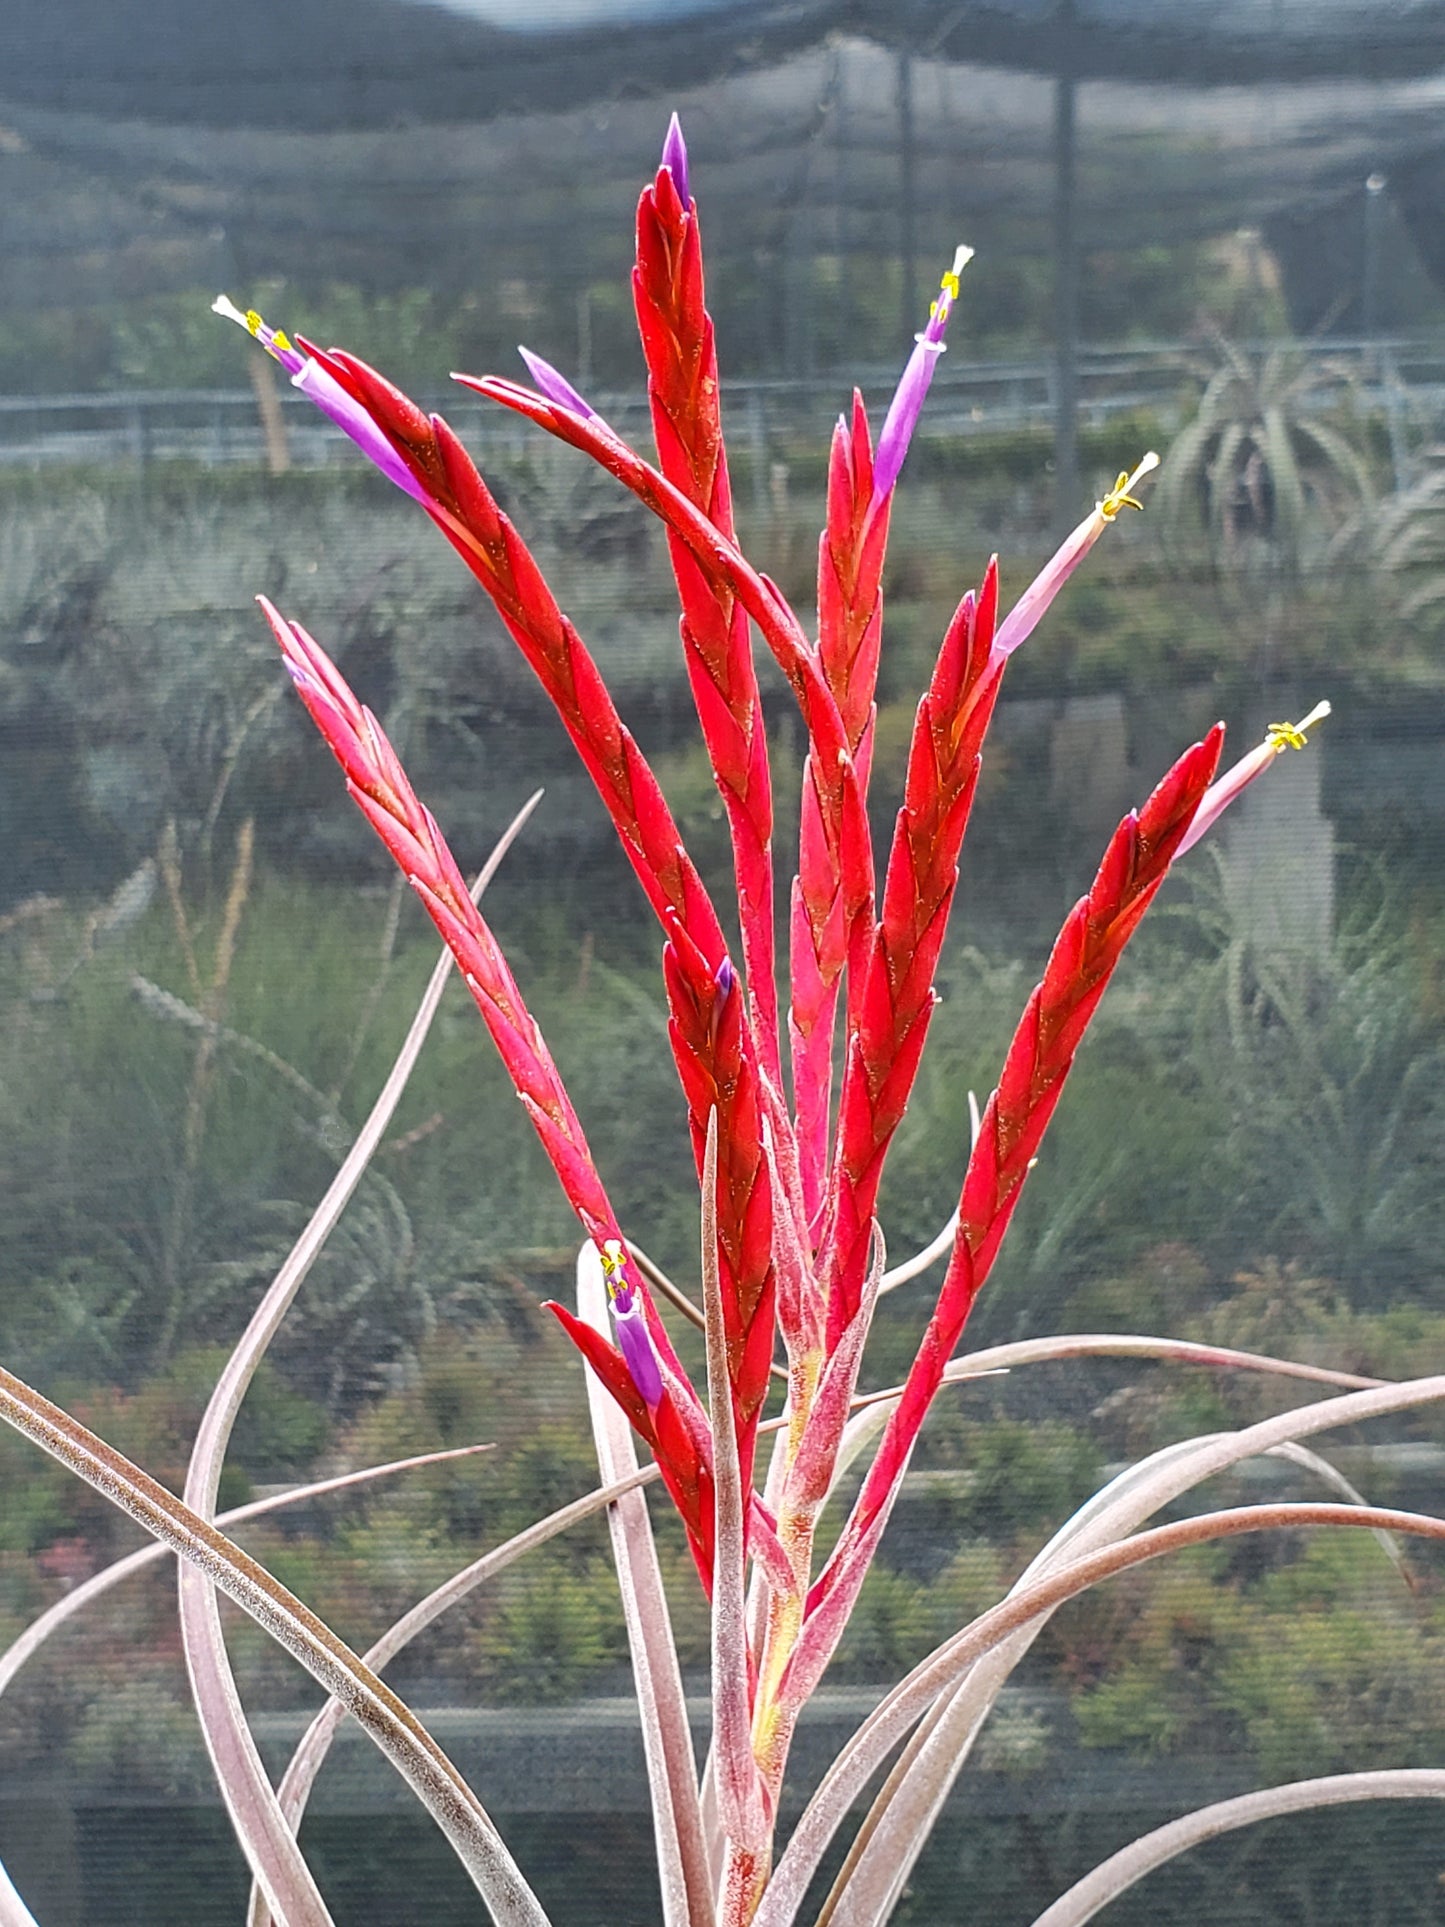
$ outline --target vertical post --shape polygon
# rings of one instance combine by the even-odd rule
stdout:
[[[1380,171],[1371,171],[1365,182],[1362,270],[1361,275],[1361,332],[1367,348],[1375,349],[1380,328],[1379,306],[1382,234],[1386,177]]]
[[[816,245],[810,201],[811,177],[811,155],[806,148],[801,159],[801,175],[788,216],[782,261],[783,287],[784,359],[786,373],[797,380],[810,375],[813,368],[812,312],[814,304],[814,261]]]
[[[832,203],[832,244],[837,263],[838,283],[833,305],[836,335],[830,360],[835,366],[846,360],[854,339],[853,295],[849,259],[847,156],[847,74],[845,50],[840,47],[834,49],[831,96],[833,180]]]
[[[1360,310],[1360,320],[1365,366],[1369,377],[1377,383],[1389,439],[1395,489],[1407,486],[1411,461],[1404,417],[1404,398],[1395,351],[1381,339],[1381,312],[1382,248],[1387,176],[1375,169],[1365,179]]]
[[[899,150],[899,227],[901,338],[906,343],[917,328],[915,295],[917,279],[915,216],[916,184],[916,156],[912,82],[911,56],[905,49],[896,56],[896,86]]]
[[[577,353],[578,383],[584,395],[588,392],[593,380],[593,366],[592,311],[589,285],[585,285],[577,292],[576,303],[578,348]]]
[[[754,383],[748,392],[747,421],[751,483],[751,497],[753,512],[761,524],[768,508],[768,444],[766,423],[761,388]]]
[[[1078,519],[1079,472],[1077,434],[1078,398],[1079,268],[1076,222],[1076,0],[1058,0],[1055,17],[1058,42],[1058,65],[1055,84],[1053,141],[1055,181],[1053,236],[1054,258],[1054,486],[1053,517],[1057,533],[1063,537]]]
[[[254,391],[262,434],[267,472],[277,476],[290,470],[290,452],[286,424],[275,374],[275,363],[267,356],[252,354],[247,357],[248,372]]]
[[[131,400],[129,411],[129,429],[131,446],[137,473],[143,484],[150,458],[150,428],[143,399],[136,397]]]

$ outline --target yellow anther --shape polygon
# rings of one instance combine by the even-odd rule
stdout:
[[[251,335],[259,341],[265,350],[275,358],[282,352],[294,352],[292,345],[284,331],[268,329],[261,314],[253,309],[248,309],[242,318]],[[227,312],[218,303],[213,305],[218,312]]]
[[[1122,508],[1127,507],[1142,512],[1144,504],[1128,492],[1129,477],[1126,471],[1120,471],[1113,487],[1098,505],[1099,513],[1107,520],[1112,520]]]
[[[626,1249],[619,1239],[608,1239],[599,1249],[606,1286],[610,1296],[614,1296],[625,1285]]]
[[[950,305],[959,298],[961,272],[973,255],[973,249],[963,244],[956,249],[951,267],[942,274],[940,285],[940,296],[930,304],[930,320],[938,320],[944,296]]]
[[[1122,508],[1128,507],[1142,512],[1143,505],[1132,492],[1141,478],[1159,466],[1159,455],[1150,450],[1131,474],[1121,470],[1113,487],[1096,506],[1097,513],[1106,521],[1114,520]]]
[[[1280,722],[1268,724],[1265,741],[1279,753],[1287,748],[1299,750],[1307,746],[1307,732],[1331,713],[1331,705],[1327,701],[1317,704],[1299,723]]]

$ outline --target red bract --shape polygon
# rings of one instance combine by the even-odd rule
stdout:
[[[934,1004],[933,980],[957,881],[958,861],[980,767],[981,748],[1001,681],[1002,666],[991,659],[997,601],[997,564],[991,564],[979,597],[965,596],[950,626],[914,723],[903,807],[899,811],[887,870],[882,913],[869,950],[850,1041],[840,1111],[837,1148],[822,1257],[830,1342],[834,1342],[855,1313],[884,1159],[909,1097]]]
[[[681,536],[669,530],[669,547],[681,608],[680,639],[702,731],[730,828],[743,955],[759,1067],[781,1089],[773,918],[772,793],[765,729],[746,612],[729,583],[703,568]],[[688,194],[680,130],[674,148],[639,201],[633,291],[646,364],[651,415],[663,475],[731,542],[735,536],[730,481],[721,425],[714,329],[705,305],[698,219]],[[719,1041],[737,1061],[733,1088],[718,1087],[717,1223],[729,1365],[744,1482],[751,1476],[753,1441],[772,1356],[775,1289],[772,1260],[772,1200],[762,1145],[758,1095],[750,1067],[730,1041],[742,1034],[742,996],[733,979],[719,1019]],[[702,1159],[708,1110],[689,1096],[695,1156]]]
[[[376,718],[363,706],[316,641],[263,600],[262,606],[299,694],[346,773],[348,790],[404,872],[457,962],[568,1199],[600,1253],[622,1243],[620,1226],[596,1170],[586,1138],[542,1035],[430,812],[419,802]],[[620,1351],[558,1306],[552,1307],[655,1453],[686,1525],[704,1582],[710,1584],[712,1532],[710,1442],[705,1416],[642,1279],[628,1260],[628,1286],[640,1296],[661,1369],[662,1395],[649,1403],[634,1381]]]
[[[886,547],[891,494],[875,502],[872,442],[861,395],[855,390],[851,423],[838,420],[829,462],[826,526],[818,544],[818,652],[823,674],[837,702],[848,746],[856,761],[861,789],[866,790],[872,747],[873,702],[882,636],[881,576]],[[792,893],[790,1035],[803,1195],[810,1220],[816,1222],[822,1207],[826,1171],[836,1003],[851,932],[841,878],[821,820],[815,784],[805,777],[801,801],[800,870]]]
[[[680,601],[683,652],[704,736],[730,825],[743,949],[762,1062],[775,1082],[781,1082],[774,958],[771,785],[764,720],[753,662],[747,614],[730,586],[704,570],[681,537],[669,532],[669,547]],[[639,202],[633,292],[648,375],[648,394],[661,471],[730,542],[735,536],[729,473],[722,435],[713,323],[705,308],[697,209],[682,198],[671,167],[664,165]]]
[[[578,1120],[514,979],[382,733],[311,638],[267,610],[305,703],[345,768],[353,796],[405,871],[457,959],[562,1184],[598,1250],[625,1348],[557,1306],[562,1324],[660,1463],[706,1585],[716,1590],[714,1651],[740,1670],[721,1690],[719,1794],[740,1830],[723,1876],[723,1919],[740,1927],[754,1910],[769,1868],[759,1815],[773,1815],[797,1712],[827,1665],[887,1519],[920,1427],[992,1264],[1084,1033],[1129,939],[1180,850],[1314,721],[1273,727],[1267,744],[1211,790],[1222,732],[1187,751],[1111,842],[1090,892],[1071,913],[1024,1013],[968,1162],[951,1260],[928,1329],[842,1536],[820,1577],[812,1577],[814,1525],[830,1491],[883,1267],[877,1216],[884,1166],[918,1072],[985,739],[1007,663],[1155,460],[1118,480],[1001,623],[997,563],[958,605],[919,707],[879,906],[866,806],[882,630],[882,580],[894,483],[923,404],[968,250],[961,249],[899,386],[876,458],[861,397],[834,436],[818,567],[817,641],[737,545],[712,327],[705,304],[699,219],[675,122],[657,176],[640,197],[633,285],[659,462],[632,450],[555,368],[527,354],[538,392],[494,377],[459,379],[589,456],[633,492],[664,526],[680,601],[683,657],[731,836],[742,969],[729,958],[721,921],[651,771],[621,719],[595,663],[454,434],[354,357],[300,343],[294,377],[429,514],[481,584],[548,694],[599,792],[661,928],[670,1041],[688,1107],[695,1162],[711,1186],[703,1216],[714,1431],[635,1272]],[[807,732],[799,843],[791,896],[791,1108],[780,1054],[772,864],[773,802],[751,623],[782,670]],[[785,1429],[765,1506],[752,1488],[754,1447],[779,1337],[788,1360]],[[745,1640],[716,1617],[737,1611],[749,1558],[757,1590]],[[839,1002],[847,1015],[843,1078],[831,1131],[833,1040]],[[249,317],[263,344],[283,340]]]
[[[429,512],[489,595],[552,700],[613,818],[625,850],[668,936],[663,958],[671,1043],[689,1105],[699,1169],[709,1113],[716,1106],[722,1126],[718,1200],[722,1263],[735,1316],[734,1380],[740,1448],[749,1467],[771,1351],[772,1320],[770,1195],[765,1176],[754,1033],[730,987],[735,983],[718,918],[651,770],[620,718],[590,652],[557,605],[533,559],[444,420],[426,415],[362,362],[337,350],[324,355],[306,344],[350,394],[370,407],[378,424],[429,485]]]
[[[1032,993],[1010,1047],[999,1085],[990,1097],[966,1172],[953,1251],[933,1316],[842,1537],[809,1597],[809,1628],[794,1654],[783,1697],[802,1704],[834,1648],[900,1485],[915,1440],[980,1288],[986,1280],[1086,1028],[1130,937],[1159,889],[1218,766],[1224,730],[1218,726],[1174,764],[1140,811],[1125,818],[1111,840],[1089,894],[1075,905],[1055,943],[1043,981]]]

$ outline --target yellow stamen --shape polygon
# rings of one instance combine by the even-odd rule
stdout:
[[[224,294],[213,300],[212,311],[245,327],[273,357],[279,359],[278,351],[289,353],[294,352],[293,345],[282,330],[268,330],[260,313],[252,308],[242,313]]]
[[[614,1297],[625,1285],[625,1269],[627,1258],[625,1247],[619,1239],[609,1239],[601,1246],[600,1253],[605,1282],[609,1297]]]
[[[1108,520],[1113,520],[1121,508],[1126,507],[1142,512],[1143,504],[1127,491],[1127,471],[1120,471],[1113,488],[1098,505],[1099,512]]]
[[[283,330],[278,329],[271,331],[269,340],[263,338],[263,332],[266,328],[263,317],[253,309],[246,312],[245,321],[250,333],[261,342],[268,353],[276,350],[291,351],[292,345]]]
[[[950,304],[959,298],[961,272],[973,256],[974,250],[966,245],[960,245],[956,250],[951,268],[942,275],[940,285],[941,297],[946,296]],[[935,299],[930,308],[930,319],[937,319],[941,300]]]
[[[1142,512],[1143,504],[1132,492],[1140,480],[1159,466],[1160,459],[1156,452],[1149,451],[1131,474],[1121,470],[1113,487],[1096,506],[1097,513],[1106,521],[1114,520],[1122,508],[1128,507]]]
[[[1321,701],[1299,723],[1280,722],[1268,724],[1265,741],[1279,753],[1288,748],[1299,750],[1307,747],[1307,732],[1331,714],[1331,705],[1326,701]]]

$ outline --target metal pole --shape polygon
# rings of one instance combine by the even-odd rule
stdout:
[[[915,304],[917,275],[915,219],[916,181],[916,155],[911,62],[911,55],[905,50],[897,55],[896,79],[899,149],[899,216],[901,339],[907,342],[918,326]]]
[[[1058,534],[1065,535],[1078,519],[1079,468],[1077,434],[1078,391],[1079,269],[1076,227],[1076,93],[1075,0],[1058,0],[1056,15],[1059,48],[1054,107],[1054,153],[1055,187],[1053,235],[1054,257],[1054,489],[1053,518]]]
[[[1380,171],[1372,171],[1365,181],[1363,248],[1361,285],[1361,333],[1367,344],[1374,347],[1379,331],[1379,302],[1382,234],[1386,177]]]

